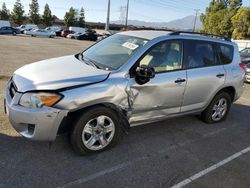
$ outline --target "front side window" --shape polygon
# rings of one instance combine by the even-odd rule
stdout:
[[[185,53],[184,51],[185,57],[185,68],[190,68],[203,67],[216,65],[217,61],[216,63],[215,56],[213,46],[212,44],[204,41],[187,41],[185,44]]]
[[[179,41],[165,41],[167,42],[162,42],[158,44],[153,47],[145,54],[141,60],[140,59],[139,65],[146,65],[154,68],[156,73],[159,72],[163,72],[168,71],[177,70],[182,68],[182,43]]]
[[[100,67],[104,68],[107,70],[114,70],[118,69],[128,61],[136,51],[145,45],[148,41],[147,39],[140,38],[132,36],[116,34],[107,38],[106,39],[99,42],[82,53],[82,55],[96,64]]]

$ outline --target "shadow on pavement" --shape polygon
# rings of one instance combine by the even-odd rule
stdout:
[[[79,178],[84,177],[126,162],[144,158],[148,159],[155,158],[166,161],[173,160],[172,151],[168,155],[160,152],[165,151],[169,148],[176,146],[174,153],[179,154],[178,166],[186,156],[182,154],[183,150],[179,148],[182,143],[192,145],[192,141],[204,140],[204,135],[208,135],[216,131],[223,137],[222,133],[217,131],[219,129],[227,130],[228,129],[236,130],[240,129],[250,131],[249,121],[250,106],[238,104],[234,104],[226,121],[218,124],[209,125],[202,122],[194,116],[185,116],[171,119],[151,124],[131,128],[130,134],[126,136],[113,148],[103,152],[85,156],[78,156],[72,151],[68,142],[68,135],[59,136],[50,148],[48,142],[36,142],[27,140],[20,136],[10,136],[0,133],[0,181],[5,187],[22,184],[24,187],[33,183],[37,187],[46,185],[55,186],[61,185]],[[236,139],[241,135],[234,135],[238,133],[232,133],[229,139]],[[234,127],[230,125],[238,125]],[[153,164],[147,163],[153,166]]]

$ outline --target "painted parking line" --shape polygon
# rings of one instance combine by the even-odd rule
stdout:
[[[140,161],[147,159],[147,157],[141,157],[134,160],[127,162],[122,163],[112,167],[88,176],[80,179],[78,179],[72,182],[70,182],[58,187],[59,188],[66,188],[71,187],[78,186],[89,181],[93,180],[97,178],[121,169],[123,169],[131,165],[132,165],[137,162]]]
[[[206,169],[201,171],[186,179],[172,186],[171,188],[180,188],[185,186],[195,180],[203,176],[220,167],[241,156],[244,154],[248,153],[250,150],[250,146],[242,150],[219,162],[218,163],[213,165]]]
[[[57,187],[60,188],[67,188],[77,186],[87,182],[103,176],[109,174],[110,174],[118,170],[121,170],[135,164],[135,163],[144,160],[146,160],[150,157],[142,156],[131,161],[125,162],[109,168],[98,172],[87,176],[65,184]],[[177,145],[172,145],[163,150],[158,151],[155,155],[151,155],[159,157],[159,153],[160,154],[168,153],[171,150],[186,146],[186,145],[191,144],[198,141],[198,140],[194,139],[196,140],[190,140],[183,142],[175,144]],[[202,138],[206,138],[220,133],[224,131],[228,130],[228,128],[222,128],[217,130],[203,135]],[[231,128],[238,126],[238,125],[234,124],[236,125],[232,125]],[[190,181],[188,178],[186,181]]]

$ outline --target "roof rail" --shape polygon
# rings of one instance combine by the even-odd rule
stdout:
[[[190,34],[201,35],[211,37],[222,39],[227,40],[225,41],[230,41],[231,43],[231,39],[227,37],[223,36],[217,35],[206,33],[195,32],[183,31],[174,31],[168,35],[179,35],[183,33],[186,34]]]

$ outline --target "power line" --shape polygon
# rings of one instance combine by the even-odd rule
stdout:
[[[121,6],[120,9],[120,17],[119,18],[121,22],[121,24],[125,24],[126,16],[126,11],[127,7],[125,6]]]

